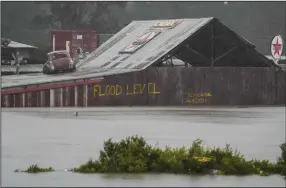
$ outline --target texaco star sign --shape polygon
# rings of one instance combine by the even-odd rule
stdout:
[[[283,50],[283,45],[284,45],[282,37],[280,35],[276,35],[272,40],[271,45],[271,51],[272,57],[273,57],[275,62],[278,63],[279,59],[280,60]]]

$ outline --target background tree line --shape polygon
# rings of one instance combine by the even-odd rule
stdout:
[[[230,2],[226,4],[222,2],[101,2],[32,2],[5,2],[1,1],[1,36],[6,37],[19,42],[37,46],[43,53],[51,49],[50,31],[53,29],[90,29],[98,31],[100,33],[115,33],[133,20],[165,19],[180,18],[216,17],[225,24],[256,45],[258,50],[264,54],[270,54],[270,43],[273,36],[277,34],[281,34],[285,38],[286,8],[286,2]]]

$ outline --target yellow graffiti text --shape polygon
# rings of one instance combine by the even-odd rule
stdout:
[[[209,98],[212,97],[212,94],[208,92],[209,93],[188,93],[188,97],[186,101],[185,99],[185,103],[192,104],[205,104],[207,103]]]
[[[93,93],[94,97],[99,96],[99,97],[108,96],[112,96],[131,95],[140,95],[146,93],[149,95],[155,95],[160,93],[160,92],[156,90],[156,83],[148,83],[146,84],[138,84],[116,85],[103,85],[105,86],[99,85],[94,85],[94,88]]]

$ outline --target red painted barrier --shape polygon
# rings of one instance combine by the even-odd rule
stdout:
[[[85,81],[78,82],[74,82],[60,83],[49,85],[41,85],[34,87],[29,88],[13,89],[1,91],[1,95],[3,96],[4,95],[20,93],[32,92],[36,91],[40,91],[44,90],[53,89],[61,88],[74,86],[81,85],[96,83],[100,82],[104,79],[102,78],[98,78],[94,79],[90,79]]]

